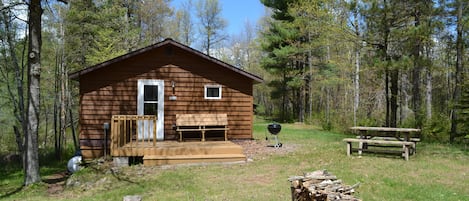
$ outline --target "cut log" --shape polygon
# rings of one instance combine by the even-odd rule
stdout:
[[[349,201],[360,201],[360,199],[354,197],[353,194],[360,184],[360,183],[350,186],[343,184],[342,180],[338,179],[335,175],[329,174],[326,170],[313,171],[315,172],[306,173],[302,176],[293,176],[288,179],[291,183],[291,187],[292,199],[294,201],[313,200],[318,201],[340,200]]]

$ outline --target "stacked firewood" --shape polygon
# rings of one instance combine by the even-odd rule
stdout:
[[[304,176],[293,176],[288,179],[291,183],[292,201],[334,201],[338,200],[345,201],[361,201],[352,195],[355,191],[355,189],[360,185],[358,183],[352,186],[348,186],[342,183],[342,180],[336,178],[336,176],[329,173],[325,169],[316,171],[304,174]]]

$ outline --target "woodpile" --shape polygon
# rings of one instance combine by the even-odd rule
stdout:
[[[360,199],[355,198],[353,194],[355,190],[359,185],[359,183],[352,186],[348,186],[342,183],[342,180],[336,178],[336,176],[329,173],[325,169],[316,171],[304,174],[304,176],[293,176],[288,179],[291,183],[292,201],[334,201],[338,200],[345,201],[360,201]]]

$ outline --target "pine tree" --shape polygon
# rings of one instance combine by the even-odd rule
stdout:
[[[454,141],[459,137],[465,136],[469,136],[469,81],[465,81],[461,88],[462,88],[460,99],[456,107],[458,109],[459,115],[459,119],[457,119],[458,123],[458,132],[454,137]]]
[[[406,52],[402,44],[407,38],[403,33],[403,29],[409,25],[409,14],[412,8],[407,2],[388,0],[371,0],[363,2],[367,4],[368,9],[365,12],[366,22],[367,26],[365,38],[368,44],[372,45],[376,52],[376,63],[373,65],[381,66],[381,68],[384,73],[384,77],[386,104],[385,125],[391,127],[396,127],[398,122],[397,120],[398,115],[399,80],[399,76],[403,73],[402,69],[408,65],[405,60]]]
[[[89,61],[88,62],[87,57],[93,47],[94,38],[98,31],[101,22],[98,21],[99,17],[97,12],[97,8],[92,0],[78,0],[70,2],[70,8],[65,17],[66,24],[65,29],[65,51],[66,65],[70,72],[81,69],[85,67],[89,66],[93,63]]]
[[[89,51],[85,57],[91,64],[99,63],[124,54],[131,49],[136,48],[136,44],[133,44],[129,41],[136,41],[137,35],[137,31],[130,28],[129,22],[126,14],[128,9],[116,1],[107,1],[96,8],[97,10],[96,20],[101,25],[96,30],[91,42],[92,44]]]
[[[271,95],[273,99],[278,100],[281,106],[278,117],[280,121],[290,121],[292,113],[292,89],[302,84],[301,81],[301,77],[296,75],[296,66],[300,63],[296,63],[294,59],[298,53],[298,49],[293,44],[299,40],[298,30],[293,24],[294,17],[288,12],[288,4],[294,1],[261,1],[265,5],[275,10],[272,16],[273,19],[270,23],[270,29],[261,34],[264,38],[262,45],[262,49],[267,53],[266,57],[262,59],[261,64],[267,71],[278,77],[278,80],[274,80],[267,84],[273,89]]]
[[[306,113],[310,118],[312,114],[313,90],[312,91],[313,71],[318,73],[315,80],[319,81],[324,80],[334,80],[336,73],[337,63],[333,61],[328,53],[331,41],[336,39],[329,38],[333,32],[343,32],[334,24],[339,21],[334,21],[332,11],[328,9],[335,6],[332,1],[293,0],[291,1],[262,1],[265,5],[273,9],[272,20],[270,23],[270,29],[262,34],[264,39],[262,45],[263,50],[268,54],[262,61],[262,66],[270,72],[277,76],[278,79],[271,82],[270,85],[273,89],[272,98],[277,99],[281,105],[279,117],[283,121],[296,120],[294,121],[304,122],[306,118]],[[331,101],[327,98],[332,96],[331,90],[333,87],[330,82],[324,82],[319,86],[326,92],[324,96],[326,100],[324,104],[326,113],[325,120],[326,124],[330,124]]]
[[[462,101],[461,96],[462,86],[465,81],[463,76],[467,71],[464,67],[464,61],[463,57],[465,48],[464,47],[464,39],[463,35],[466,30],[465,25],[469,23],[467,18],[468,12],[464,12],[468,8],[468,3],[462,0],[456,0],[453,6],[455,7],[456,29],[456,53],[455,76],[455,85],[452,97],[453,102],[457,103]],[[461,111],[458,111],[458,107],[454,107],[451,116],[451,121],[450,142],[454,142],[455,139],[461,134],[459,130],[460,115]]]

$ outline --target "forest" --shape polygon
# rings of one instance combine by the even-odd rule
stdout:
[[[69,147],[77,146],[76,137],[78,121],[78,95],[77,82],[69,80],[68,74],[126,53],[170,38],[263,78],[265,83],[255,85],[254,98],[256,114],[278,122],[296,122],[318,125],[323,129],[343,132],[353,125],[423,128],[422,138],[427,141],[460,143],[469,132],[469,101],[468,60],[469,6],[466,0],[411,0],[407,1],[383,0],[260,0],[265,7],[264,16],[257,22],[246,21],[244,28],[232,36],[226,33],[227,20],[223,18],[219,0],[187,0],[178,7],[173,7],[170,0],[60,0],[56,1],[38,0],[1,0],[0,5],[0,127],[0,153],[26,153],[51,150],[59,157]]]

